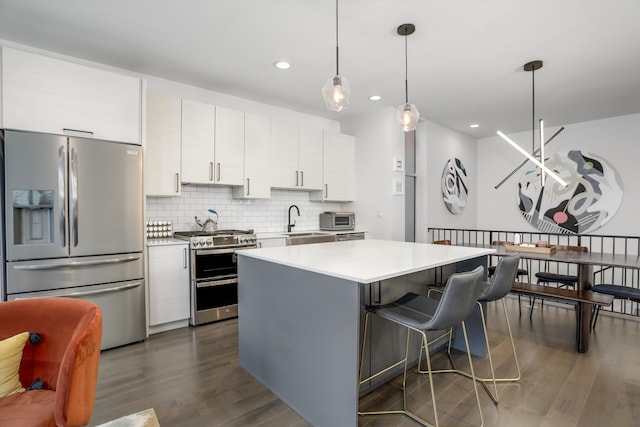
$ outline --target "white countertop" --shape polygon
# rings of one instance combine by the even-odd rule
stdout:
[[[465,260],[494,253],[496,249],[478,248],[370,239],[339,242],[240,250],[236,252],[239,256],[246,256],[288,266],[362,283],[370,283]]]

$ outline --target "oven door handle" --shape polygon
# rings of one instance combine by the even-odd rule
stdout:
[[[234,279],[221,280],[205,282],[196,283],[196,288],[202,288],[213,287],[215,286],[229,284],[238,283],[238,279],[236,278],[232,278]]]
[[[218,254],[231,253],[235,252],[236,248],[234,247],[230,247],[232,248],[214,249],[198,249],[194,250],[196,256],[205,255],[213,255]],[[243,249],[247,247],[242,247]]]

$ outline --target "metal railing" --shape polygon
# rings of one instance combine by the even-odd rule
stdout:
[[[556,233],[469,229],[441,228],[428,228],[429,242],[437,240],[450,240],[452,244],[479,244],[490,245],[493,241],[514,242],[514,234],[520,234],[522,242],[534,242],[545,241],[552,245],[560,245],[583,246],[588,248],[589,252],[631,255],[639,256],[640,252],[640,236],[596,235],[570,235]],[[638,289],[640,288],[640,269],[626,268],[603,265],[594,267],[593,284],[613,284]],[[535,283],[535,272],[545,271],[563,274],[577,275],[577,265],[568,263],[521,259],[521,267],[529,272],[528,281]],[[616,299],[611,307],[602,307],[602,310],[625,315],[640,317],[640,304],[627,300]],[[490,264],[495,264],[498,260],[490,259]]]

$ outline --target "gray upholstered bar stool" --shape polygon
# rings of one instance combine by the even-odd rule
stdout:
[[[454,372],[470,378],[474,378],[482,384],[494,402],[498,404],[498,397],[497,382],[502,382],[519,381],[521,374],[514,342],[504,298],[511,290],[514,282],[518,274],[518,267],[520,255],[516,254],[517,255],[502,257],[499,261],[495,268],[494,274],[490,283],[483,282],[481,294],[479,295],[477,303],[479,307],[481,316],[491,376],[490,378],[478,378],[473,372],[469,373],[461,370],[457,367],[455,361],[451,355],[451,341],[448,347],[448,356],[454,369],[436,371],[433,373]],[[489,342],[483,306],[483,303],[499,300],[502,302],[503,310],[511,343],[512,350],[518,376],[505,378],[496,378]],[[489,388],[488,383],[493,383],[493,393]],[[418,364],[419,372],[424,373],[428,373],[420,369],[420,363]]]
[[[450,276],[439,300],[430,300],[425,296],[409,293],[389,304],[378,306],[367,306],[365,318],[360,368],[360,385],[397,366],[404,363],[404,370],[402,386],[403,396],[403,406],[401,410],[358,412],[362,415],[403,414],[426,426],[433,426],[407,409],[406,383],[409,355],[410,331],[417,331],[421,336],[422,344],[426,349],[428,370],[435,423],[435,427],[439,426],[429,350],[429,345],[443,338],[451,337],[454,327],[461,325],[467,350],[472,378],[474,373],[469,346],[465,322],[473,310],[482,289],[482,279],[484,270],[481,266],[469,272],[455,273]],[[366,345],[367,328],[370,315],[375,315],[407,328],[405,356],[402,360],[367,378],[362,379],[362,370]],[[482,426],[483,419],[476,381],[472,381]],[[442,331],[447,331],[429,342],[425,331]]]

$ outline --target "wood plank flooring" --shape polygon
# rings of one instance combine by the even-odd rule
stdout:
[[[536,307],[531,320],[524,306],[522,318],[518,316],[517,298],[509,297],[507,302],[523,378],[517,383],[498,384],[500,404],[494,405],[484,390],[479,388],[486,427],[590,427],[603,426],[630,427],[640,425],[640,321],[601,315],[590,341],[590,351],[585,355],[574,351],[575,316],[572,307],[545,304],[543,309]],[[237,319],[184,329],[153,335],[144,342],[102,352],[92,426],[153,406],[162,427],[251,426],[309,426],[305,421],[238,365]],[[459,375],[443,374],[434,376],[440,425],[475,426],[480,425],[471,381]],[[512,375],[515,371],[504,320],[497,304],[491,303],[488,310],[490,341],[498,374]],[[433,419],[427,376],[411,373],[408,383],[409,406],[429,420]],[[401,400],[400,377],[362,399],[359,406],[364,410],[399,406]],[[401,415],[359,417],[359,426],[416,426],[415,422]],[[444,354],[434,356],[434,368],[448,366]],[[473,360],[476,371],[488,373],[486,360]],[[459,363],[464,366],[465,357],[460,354]]]

